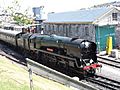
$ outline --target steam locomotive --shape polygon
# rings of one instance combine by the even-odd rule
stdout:
[[[19,50],[21,49],[26,52],[32,53],[32,55],[37,54],[35,55],[40,56],[44,55],[47,58],[49,55],[52,59],[47,60],[50,62],[48,63],[56,64],[57,66],[62,65],[60,66],[65,66],[65,68],[73,68],[70,70],[76,70],[81,73],[86,75],[87,74],[94,74],[96,73],[96,69],[101,68],[101,65],[98,63],[96,53],[96,45],[95,43],[90,41],[77,38],[72,38],[60,36],[54,35],[42,35],[38,33],[26,33],[18,31],[10,30],[8,30],[0,29],[0,40],[1,40],[16,48],[19,48]],[[40,52],[39,50],[48,52],[52,53],[52,55],[46,54],[37,53],[35,52]],[[56,56],[54,56],[54,54],[66,57],[73,58],[73,60],[71,60]],[[42,61],[44,62],[46,59]],[[41,56],[40,58],[42,58]]]

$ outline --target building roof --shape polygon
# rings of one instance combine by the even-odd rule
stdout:
[[[52,13],[48,14],[48,19],[44,22],[49,23],[73,23],[88,22],[93,22],[94,21],[101,16],[106,13],[113,8],[102,7],[98,7],[100,8],[96,8],[86,9],[80,10],[67,12],[57,13]]]

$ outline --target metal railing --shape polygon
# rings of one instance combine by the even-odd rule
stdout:
[[[26,57],[28,69],[31,70],[32,70],[32,72],[37,74],[41,76],[49,79],[60,83],[69,87],[73,87],[79,90],[97,90],[97,88],[95,88],[92,86],[87,84],[80,81],[75,80],[68,76],[54,70],[45,66],[38,63],[34,61],[27,58]]]

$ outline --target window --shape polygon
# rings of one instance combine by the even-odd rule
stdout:
[[[117,21],[117,13],[112,13],[112,19],[113,21]]]
[[[89,35],[89,31],[88,27],[85,27],[85,35]]]

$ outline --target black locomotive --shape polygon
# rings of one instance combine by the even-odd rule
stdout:
[[[52,35],[42,35],[38,33],[26,33],[15,31],[0,29],[0,40],[4,41],[11,45],[24,51],[27,53],[32,53],[33,57],[35,53],[36,55],[40,58],[44,58],[43,57],[39,57],[43,55],[44,57],[45,58],[49,57],[53,58],[48,60],[50,64],[51,63],[54,64],[58,66],[60,65],[68,68],[68,67],[78,71],[79,72],[85,74],[95,74],[96,69],[102,66],[99,64],[98,63],[96,53],[96,45],[95,43],[90,41],[77,38],[72,38],[60,36]],[[49,55],[49,53],[48,54],[44,54],[40,51],[44,51],[52,53],[54,53],[55,55],[59,55],[60,57],[56,56],[55,56],[52,54]],[[74,60],[65,59],[64,57],[67,57],[71,58]],[[46,62],[45,60],[42,62]],[[65,56],[63,57],[60,56]]]

